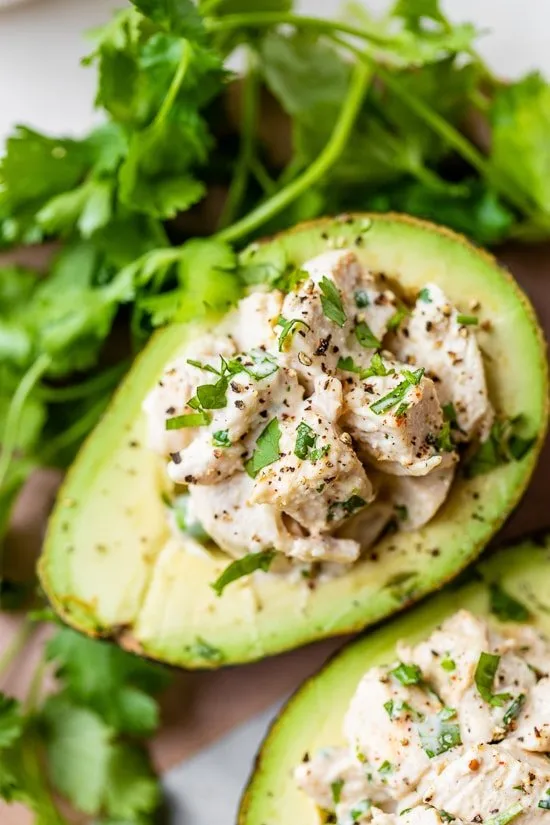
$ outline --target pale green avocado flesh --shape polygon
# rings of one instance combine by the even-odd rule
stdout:
[[[373,666],[391,663],[396,658],[395,647],[398,640],[404,639],[413,644],[427,637],[446,617],[463,608],[497,621],[490,613],[489,583],[498,583],[507,593],[527,606],[532,616],[531,622],[550,637],[550,536],[538,544],[528,540],[514,547],[506,548],[480,564],[475,571],[481,576],[458,588],[450,586],[426,602],[347,646],[301,687],[281,713],[268,735],[260,751],[255,768],[241,804],[239,825],[319,825],[323,821],[316,806],[292,781],[293,770],[302,760],[306,753],[314,754],[319,748],[343,744],[342,725],[345,713],[362,675]]]
[[[187,667],[211,667],[257,659],[324,637],[358,630],[390,614],[444,584],[476,557],[520,498],[532,471],[545,432],[547,415],[546,352],[533,310],[515,283],[492,259],[455,235],[430,225],[397,216],[372,216],[357,216],[344,220],[325,220],[297,227],[260,247],[243,252],[245,262],[261,261],[271,249],[295,266],[334,246],[352,246],[368,268],[394,278],[412,298],[429,280],[438,283],[462,312],[470,311],[471,301],[480,301],[480,321],[490,321],[491,330],[479,332],[493,403],[499,414],[509,418],[522,415],[529,433],[537,436],[536,444],[523,459],[502,465],[484,475],[468,480],[460,476],[440,513],[421,531],[386,536],[377,545],[372,557],[353,566],[348,573],[308,589],[306,582],[293,583],[281,576],[262,574],[233,583],[219,599],[210,586],[230,560],[220,552],[194,554],[169,529],[161,492],[166,482],[163,464],[147,447],[146,422],[140,406],[167,363],[185,350],[186,342],[202,333],[199,326],[171,326],[156,334],[123,383],[105,416],[81,451],[67,478],[51,520],[40,565],[41,582],[58,613],[70,624],[86,633],[113,636],[125,647],[166,662]]]

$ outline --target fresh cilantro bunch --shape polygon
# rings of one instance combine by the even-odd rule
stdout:
[[[36,825],[68,825],[59,804],[61,798],[75,811],[93,817],[96,825],[153,825],[161,802],[160,786],[144,746],[144,739],[155,731],[159,723],[159,710],[155,697],[168,683],[167,670],[124,652],[111,644],[86,638],[68,628],[59,628],[47,644],[44,658],[38,663],[26,702],[19,702],[0,692],[0,797],[8,802],[22,802],[34,813]],[[53,669],[57,679],[57,692],[42,698],[42,678],[46,668]],[[26,624],[15,646],[2,659],[2,669],[12,662],[30,631]]]

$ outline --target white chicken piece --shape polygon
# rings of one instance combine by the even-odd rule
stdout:
[[[197,428],[166,429],[166,421],[171,418],[194,411],[187,406],[187,402],[193,395],[197,385],[204,382],[205,372],[188,363],[188,359],[197,360],[218,370],[220,364],[220,356],[231,357],[235,352],[234,344],[229,337],[216,337],[204,334],[194,346],[190,346],[185,356],[178,358],[166,366],[160,379],[144,400],[142,406],[147,418],[148,432],[148,441],[151,449],[165,456],[183,449],[191,442],[198,432]]]
[[[254,292],[240,301],[235,310],[228,318],[225,325],[229,330],[235,344],[236,352],[248,352],[254,349],[260,349],[276,351],[277,347],[277,338],[275,327],[281,312],[283,297],[283,293],[277,290],[266,292]]]
[[[413,791],[420,777],[430,768],[430,759],[423,747],[418,729],[418,722],[429,715],[436,714],[441,709],[441,705],[435,696],[420,687],[403,685],[385,668],[372,668],[363,677],[352,699],[344,721],[344,732],[352,751],[362,755],[375,774],[384,781],[392,798],[398,799]]]
[[[448,619],[424,641],[413,647],[400,642],[397,647],[398,656],[405,662],[416,664],[421,670],[424,676],[447,706],[456,708],[465,693],[474,683],[474,675],[481,653],[490,650],[489,633],[486,623],[466,610],[460,610]]]
[[[550,779],[550,762],[543,757],[503,745],[493,744],[480,744],[437,757],[431,770],[421,780],[418,789],[423,801],[467,822],[487,822],[499,814],[505,815],[514,810],[513,822],[519,825],[529,825],[543,820],[548,813],[538,807],[538,801],[545,795]]]
[[[516,740],[521,747],[529,751],[550,752],[550,678],[544,676],[532,689],[527,695],[527,699],[519,717],[515,730],[509,740]]]
[[[518,623],[513,623],[506,626],[505,630],[506,636],[495,635],[493,639],[493,646],[496,652],[501,653],[512,651],[518,652],[536,672],[542,675],[550,675],[550,648],[547,640],[531,626]]]
[[[442,817],[442,812],[428,805],[415,805],[414,807],[410,807],[399,813],[388,814],[377,808],[372,808],[372,821],[373,825],[448,825],[448,819]],[[462,825],[461,820],[457,818],[453,820],[454,825]]]
[[[396,312],[396,297],[381,280],[365,270],[352,250],[345,249],[326,252],[304,264],[302,268],[310,277],[285,296],[281,311],[283,322],[295,322],[282,344],[285,361],[299,373],[307,388],[311,390],[315,377],[321,373],[332,374],[336,372],[338,360],[343,355],[351,355],[360,364],[364,363],[385,334],[389,321]]]
[[[190,502],[189,507],[190,516],[202,524],[203,528],[219,547],[237,559],[250,552],[258,552],[275,548],[282,551],[286,550],[292,539],[284,525],[281,512],[267,504],[252,504],[250,498],[254,482],[243,471],[220,483],[212,485],[191,485],[189,489]]]
[[[475,334],[475,324],[470,323],[476,316],[462,315],[451,304],[441,288],[434,284],[428,284],[421,292],[413,310],[406,322],[402,324],[389,345],[396,357],[413,365],[422,365],[436,383],[438,396],[442,405],[453,404],[458,426],[454,434],[456,439],[469,441],[477,437],[486,439],[495,415],[489,400],[482,356]]]
[[[262,469],[257,476],[252,498],[253,502],[271,504],[289,516],[301,526],[306,536],[315,537],[333,529],[354,513],[367,505],[373,498],[372,486],[361,463],[354,452],[349,435],[344,433],[314,410],[312,398],[300,405],[292,407],[292,411],[282,415],[281,423],[280,456],[278,460]]]
[[[354,757],[344,748],[325,748],[301,763],[295,768],[294,775],[297,785],[323,810],[338,810],[338,821],[344,818],[345,812],[360,809],[361,804],[365,808],[364,815],[369,814],[371,805],[384,803],[390,800],[387,791],[382,783],[376,783],[368,767]]]
[[[455,462],[457,455],[453,452],[440,453],[437,448],[438,438],[444,425],[443,414],[433,382],[419,371],[412,372],[402,365],[387,361],[384,365],[387,375],[373,375],[364,380],[353,379],[345,395],[345,403],[347,410],[343,419],[343,425],[369,457],[384,472],[397,475],[424,476],[439,467],[445,467]]]
[[[440,467],[423,477],[401,476],[378,473],[376,478],[380,485],[380,495],[386,501],[390,502],[397,517],[397,521],[400,529],[406,531],[416,530],[431,521],[447,498],[454,477],[456,465]]]
[[[267,364],[265,377],[254,377],[244,371],[227,378],[220,408],[210,410],[211,420],[208,426],[200,429],[193,440],[178,453],[173,453],[168,468],[169,477],[176,483],[198,484],[216,484],[242,467],[249,448],[254,449],[252,444],[259,430],[264,429],[268,419],[295,408],[303,399],[303,389],[298,383],[295,372],[279,367],[265,355],[261,353],[262,365]],[[241,361],[246,365],[250,362],[249,369],[254,370],[259,366],[244,356]],[[229,446],[219,446],[219,433],[223,433]],[[216,384],[216,377],[209,383]]]

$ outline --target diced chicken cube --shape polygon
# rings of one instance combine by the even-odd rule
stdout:
[[[280,291],[275,290],[267,292],[255,292],[240,301],[235,311],[228,319],[226,325],[231,329],[231,333],[237,352],[247,352],[258,348],[276,351],[277,337],[275,328],[282,309],[283,295]]]
[[[430,714],[436,714],[442,706],[433,695],[419,687],[403,685],[382,668],[372,668],[362,679],[352,699],[344,721],[344,733],[353,751],[362,755],[376,776],[384,781],[393,798],[398,799],[414,789],[419,779],[430,768],[430,759],[422,745],[417,722]]]
[[[372,335],[375,342],[381,340],[396,309],[396,296],[378,279],[363,268],[354,252],[350,250],[335,250],[321,254],[302,266],[309,276],[299,287],[285,296],[281,312],[282,318],[288,322],[294,319],[295,325],[282,345],[286,360],[300,375],[310,390],[318,373],[335,374],[340,356],[351,355],[361,364],[368,360],[373,350]],[[335,320],[327,306],[327,296],[322,293],[327,280],[335,289],[336,304],[339,310]]]
[[[392,339],[390,346],[396,357],[413,365],[417,364],[423,366],[436,383],[438,396],[442,405],[453,404],[458,426],[454,436],[458,439],[469,440],[476,437],[486,438],[493,420],[493,410],[489,400],[482,356],[475,334],[476,327],[466,322],[473,316],[463,316],[450,303],[447,297],[437,285],[428,284],[422,291],[411,314]]]
[[[510,738],[517,741],[521,747],[529,751],[550,752],[550,678],[544,676],[532,689],[527,695],[527,700],[519,717],[516,728]]]
[[[499,814],[504,814],[516,806],[523,807],[523,813],[514,817],[514,823],[525,825],[543,820],[548,813],[538,807],[538,801],[545,795],[550,779],[550,762],[541,757],[501,745],[482,744],[472,747],[462,748],[460,753],[445,754],[438,758],[432,769],[420,782],[418,790],[425,802],[467,822],[483,822]]]
[[[205,372],[188,363],[188,359],[198,360],[218,370],[220,363],[220,356],[231,357],[236,351],[230,338],[216,338],[205,334],[195,347],[190,347],[185,357],[181,357],[167,365],[159,381],[143,402],[143,409],[147,417],[149,446],[164,457],[185,448],[197,434],[197,428],[186,428],[171,430],[166,430],[166,421],[171,418],[193,412],[187,405],[187,401],[192,397],[198,384],[203,383]]]
[[[344,748],[325,748],[297,766],[294,775],[297,785],[323,810],[337,810],[340,814],[346,810],[357,809],[364,800],[380,804],[388,801],[389,797],[383,783],[376,783],[369,768],[354,757]],[[365,814],[370,811],[370,805],[365,805]]]
[[[371,460],[384,472],[400,475],[424,476],[441,466],[452,464],[457,457],[453,452],[443,453],[438,451],[437,440],[444,424],[442,411],[433,382],[418,372],[410,373],[389,362],[385,365],[389,371],[387,375],[374,375],[364,380],[354,380],[344,397],[347,411],[343,420],[345,427]]]
[[[281,422],[280,459],[262,469],[257,476],[252,502],[272,504],[296,521],[311,537],[333,529],[354,513],[367,505],[373,497],[372,487],[360,462],[353,449],[350,437],[314,411],[311,398],[282,416]]]
[[[379,473],[377,477],[380,482],[380,495],[393,505],[393,511],[400,529],[406,531],[416,530],[431,521],[447,498],[455,473],[455,465],[440,467],[423,477],[399,476]]]
[[[201,428],[199,435],[180,452],[171,456],[167,471],[174,482],[192,484],[216,484],[242,467],[247,455],[247,448],[253,446],[249,441],[255,441],[256,431],[264,428],[268,417],[275,417],[281,412],[293,409],[302,401],[303,389],[298,383],[295,372],[274,365],[275,369],[263,378],[256,378],[243,371],[228,378],[225,393],[226,400],[221,408],[210,410],[211,421],[208,427]],[[219,446],[215,433],[224,433],[230,446]]]
[[[237,558],[251,552],[258,552],[275,548],[282,551],[286,549],[291,540],[282,520],[282,514],[268,504],[250,503],[250,497],[254,482],[244,472],[234,474],[230,479],[214,485],[192,485],[189,489],[190,501],[189,510],[193,517],[200,522],[205,530],[222,550]]]

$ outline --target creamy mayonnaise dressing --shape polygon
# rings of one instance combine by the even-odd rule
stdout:
[[[286,295],[276,290],[249,294],[216,329],[193,342],[182,357],[169,364],[144,403],[152,448],[169,458],[168,475],[174,484],[187,486],[193,516],[221,548],[233,556],[274,549],[301,563],[320,562],[353,563],[392,520],[402,530],[416,529],[431,520],[449,493],[458,458],[454,445],[486,436],[493,418],[473,316],[460,314],[436,285],[426,284],[409,311],[389,287],[386,277],[366,271],[352,250],[331,250],[305,263],[297,286]]]
[[[512,631],[494,632],[485,621],[462,609],[450,618],[425,641],[413,647],[400,643],[397,648],[399,659],[389,666],[372,668],[361,679],[346,714],[342,730],[348,747],[327,748],[306,757],[294,772],[297,783],[320,808],[334,813],[333,820],[342,825],[372,821],[378,825],[438,825],[452,821],[505,825],[510,822],[524,825],[550,817],[550,645],[529,626],[516,625]]]

